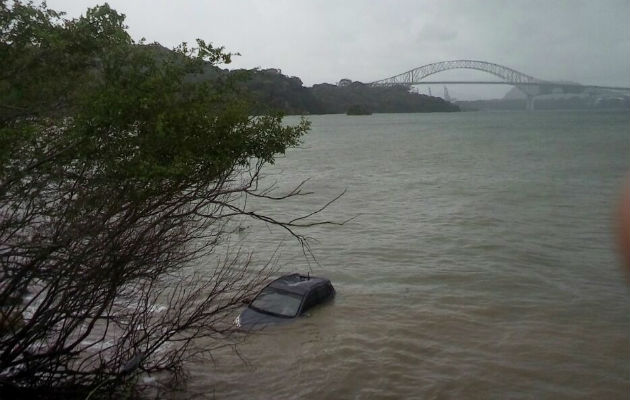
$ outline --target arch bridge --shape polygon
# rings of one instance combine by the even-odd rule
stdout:
[[[374,86],[387,86],[400,85],[409,86],[417,84],[444,83],[459,84],[508,84],[516,87],[527,96],[527,109],[533,109],[535,95],[548,94],[559,90],[563,93],[580,93],[587,89],[602,89],[630,91],[630,87],[590,86],[573,83],[548,81],[539,79],[505,66],[478,60],[451,60],[428,64],[388,78],[369,83]],[[489,73],[501,79],[500,81],[467,81],[445,82],[430,82],[423,79],[429,76],[444,71],[454,69],[471,69]]]

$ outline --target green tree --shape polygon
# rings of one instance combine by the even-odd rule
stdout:
[[[306,120],[294,126],[283,126],[280,115],[253,115],[230,74],[216,74],[212,80],[198,78],[209,66],[229,62],[232,55],[199,39],[193,48],[183,44],[172,51],[132,40],[126,31],[124,17],[105,4],[88,10],[82,18],[68,19],[43,5],[0,0],[0,239],[0,391],[84,396],[90,390],[115,388],[142,372],[181,371],[182,363],[190,356],[210,355],[211,347],[199,347],[197,338],[212,338],[222,345],[233,331],[233,313],[267,278],[272,267],[252,268],[247,255],[228,258],[202,273],[193,265],[211,253],[231,227],[231,219],[244,216],[285,228],[303,243],[297,228],[319,223],[298,217],[281,220],[246,209],[248,196],[272,202],[301,194],[299,187],[287,194],[273,196],[258,185],[262,167],[299,141],[308,128]]]

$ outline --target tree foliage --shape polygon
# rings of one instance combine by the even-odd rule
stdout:
[[[317,84],[310,87],[304,87],[300,79],[283,75],[280,71],[272,69],[248,71],[251,78],[245,82],[244,87],[249,95],[256,103],[256,109],[261,111],[271,109],[280,110],[289,114],[335,114],[346,113],[350,107],[359,105],[373,112],[382,113],[450,112],[459,111],[459,107],[440,98],[411,92],[404,86],[378,87],[348,80],[342,80],[340,85],[324,84]]]
[[[246,209],[248,196],[270,201],[303,194],[300,189],[275,197],[259,186],[261,168],[289,147],[297,145],[309,126],[305,120],[295,126],[283,126],[280,115],[253,115],[232,75],[219,74],[213,79],[198,79],[209,66],[229,62],[232,55],[199,39],[194,47],[184,44],[169,52],[160,46],[134,42],[126,31],[123,16],[105,4],[88,10],[83,17],[71,20],[41,4],[0,1],[0,233],[0,390],[49,390],[66,395],[116,386],[141,372],[181,371],[182,362],[192,356],[207,355],[213,348],[199,347],[195,339],[202,337],[223,340],[232,333],[231,315],[271,272],[269,265],[251,269],[249,255],[219,258],[214,267],[199,268],[194,266],[211,252],[230,229],[233,217],[245,216],[284,228],[300,240],[304,239],[295,229],[317,223],[298,217],[280,220]]]
[[[372,86],[358,82],[351,82],[340,85],[322,84],[312,86],[311,90],[316,99],[322,104],[321,113],[346,113],[353,105],[358,105],[372,112],[383,113],[405,113],[428,112],[454,112],[459,111],[459,107],[440,98],[410,92],[406,86],[396,86],[384,87]]]

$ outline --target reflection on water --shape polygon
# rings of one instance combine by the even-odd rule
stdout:
[[[610,227],[612,206],[624,175],[630,169],[630,120],[628,113],[556,112],[373,115],[368,117],[312,116],[313,128],[301,148],[292,151],[267,173],[284,188],[311,177],[307,187],[316,195],[286,204],[275,212],[312,210],[346,189],[348,193],[329,209],[326,217],[338,220],[358,217],[344,226],[321,226],[309,230],[318,264],[309,263],[290,240],[283,245],[282,270],[288,272],[307,272],[331,278],[338,294],[335,302],[290,325],[269,329],[250,337],[239,348],[247,364],[229,351],[217,354],[215,364],[192,364],[188,393],[214,394],[221,398],[628,398],[630,322],[628,295],[612,246]],[[280,236],[254,224],[240,238],[264,258]]]

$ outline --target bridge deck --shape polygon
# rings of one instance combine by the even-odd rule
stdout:
[[[574,83],[548,82],[524,82],[516,83],[501,81],[417,81],[419,82],[414,82],[404,85],[426,85],[437,84],[441,85],[452,84],[490,84],[499,85],[522,86],[541,86],[564,87],[572,87],[586,89],[596,89],[617,90],[630,91],[630,88],[626,87],[591,85],[585,85]],[[389,85],[397,85],[395,84],[386,84]]]

